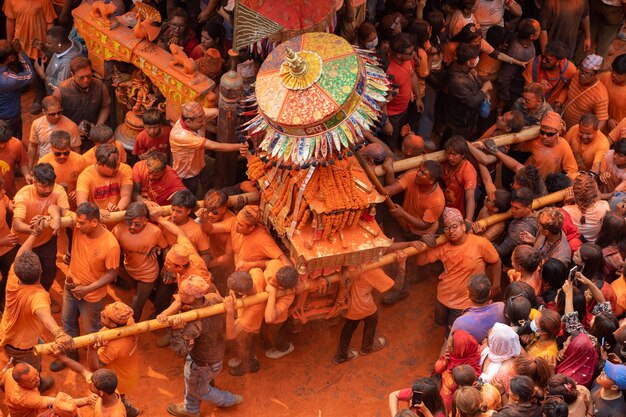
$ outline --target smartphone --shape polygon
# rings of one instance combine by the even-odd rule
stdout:
[[[575,266],[571,268],[569,273],[568,280],[572,281],[573,282],[575,278],[576,274],[577,273],[579,268],[575,264]]]
[[[419,391],[413,391],[412,393],[411,406],[414,406],[418,404],[422,403],[423,397],[423,392]]]

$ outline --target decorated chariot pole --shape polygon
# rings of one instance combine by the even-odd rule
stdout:
[[[90,346],[99,341],[107,341],[169,327],[175,318],[180,317],[184,322],[188,322],[224,313],[225,309],[223,303],[188,311],[169,317],[167,322],[161,323],[155,319],[145,321],[132,325],[84,335],[73,338],[75,348]],[[321,283],[332,284],[340,282],[341,278],[341,273],[335,273],[326,276],[324,280],[307,280],[299,284],[295,290],[281,291],[277,293],[279,297],[290,292],[302,293],[306,291],[314,291],[319,289]],[[533,210],[562,201],[570,189],[566,189],[533,200]],[[268,292],[262,292],[246,298],[236,300],[236,307],[240,308],[267,302]],[[376,261],[363,265],[363,270],[370,270],[394,263],[397,258],[397,252],[391,252],[382,256]],[[486,227],[506,221],[512,214],[508,211],[490,216],[476,222],[482,226]],[[34,350],[36,355],[52,354],[52,343],[35,345]],[[426,249],[419,250],[413,247],[409,247],[402,250],[408,257],[423,253]],[[436,241],[436,245],[441,245],[447,241],[446,235],[440,235]]]

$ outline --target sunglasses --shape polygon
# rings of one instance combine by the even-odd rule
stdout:
[[[547,132],[543,130],[541,130],[539,131],[540,135],[542,135],[547,137],[551,137],[557,134],[559,132]]]
[[[598,174],[595,172],[587,170],[582,170],[584,171],[578,171],[578,174],[588,175],[592,177],[595,180],[599,179],[598,178]]]
[[[56,116],[61,116],[63,114],[62,111],[57,111],[59,112],[53,112],[45,113],[49,116],[58,117]]]
[[[54,155],[55,156],[59,157],[62,156],[69,156],[71,151],[56,152],[55,150]]]

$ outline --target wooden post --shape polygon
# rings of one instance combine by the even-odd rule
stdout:
[[[99,340],[105,341],[138,334],[162,328],[170,327],[174,317],[181,317],[183,321],[188,322],[215,315],[224,313],[225,309],[223,303],[211,306],[196,309],[169,317],[169,322],[161,323],[156,320],[150,320],[127,326],[84,335],[73,338],[75,348],[90,346]],[[566,194],[566,190],[562,190],[533,200],[533,208],[535,209],[562,201]],[[267,302],[268,293],[264,292],[242,299],[237,299],[236,306],[238,308]],[[382,267],[395,262],[397,256],[394,251],[381,257],[378,261],[363,265],[363,270],[369,270]],[[304,291],[314,290],[319,288],[320,279],[299,283],[295,290],[279,291],[277,295],[281,296],[289,292],[300,293]],[[512,216],[510,211],[503,213],[499,213],[476,222],[485,227],[505,221]],[[52,353],[52,343],[34,345],[34,353],[38,355]],[[413,256],[423,252],[428,249],[417,250],[414,246],[401,250],[409,256]],[[325,277],[329,284],[341,281],[341,274],[334,273]],[[440,235],[436,241],[437,246],[444,243],[448,240],[445,235]]]
[[[239,118],[237,112],[237,104],[239,99],[241,99],[243,90],[243,79],[236,71],[238,59],[238,55],[234,50],[229,50],[230,62],[231,69],[221,77],[220,82],[219,111],[217,128],[219,141],[225,143],[235,143],[239,142],[235,130],[239,124]],[[214,188],[222,188],[235,184],[237,179],[237,166],[238,154],[235,152],[217,152],[216,157],[214,183]]]

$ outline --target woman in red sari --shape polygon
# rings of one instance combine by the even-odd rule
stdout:
[[[457,387],[454,382],[452,372],[454,368],[460,365],[468,365],[472,367],[477,377],[481,374],[479,345],[473,336],[463,330],[456,330],[449,335],[448,342],[448,347],[445,353],[435,364],[434,372],[441,375],[442,384],[440,393],[447,411],[451,411],[453,395]]]

